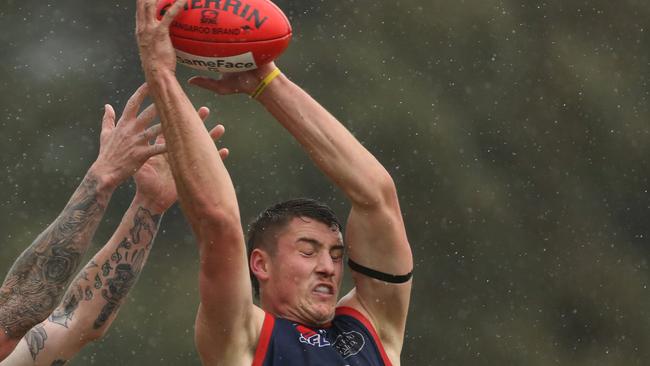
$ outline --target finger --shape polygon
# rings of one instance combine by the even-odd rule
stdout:
[[[225,160],[229,155],[229,149],[225,148],[221,148],[223,149],[219,149],[219,155],[221,159],[221,160]]]
[[[197,111],[198,113],[200,118],[205,122],[205,121],[208,117],[210,113],[210,109],[204,106],[203,106]]]
[[[146,24],[146,20],[145,5],[148,2],[145,0],[137,0],[136,5],[136,29],[138,29],[142,27]]]
[[[110,104],[106,104],[104,107],[104,114],[102,120],[102,131],[108,131],[112,130],[115,126],[115,112],[113,108]]]
[[[148,94],[148,87],[146,82],[139,87],[129,99],[126,104],[121,117],[120,120],[125,119],[129,120],[135,118],[140,107],[142,103]]]
[[[143,10],[144,23],[142,24],[149,24],[155,22],[157,5],[158,1],[154,0],[144,0]]]
[[[173,20],[178,14],[182,8],[186,5],[187,1],[188,0],[176,0],[172,6],[167,10],[161,21],[161,26],[166,27],[164,28],[169,27],[169,26]]]
[[[161,135],[162,129],[162,128],[161,124],[157,124],[153,126],[152,126],[143,132],[142,134],[145,141],[149,141]]]
[[[143,129],[150,124],[154,120],[157,115],[157,110],[155,106],[155,104],[151,104],[141,112],[136,119],[137,127]]]
[[[215,126],[212,130],[209,131],[209,134],[213,140],[217,140],[221,138],[224,134],[225,132],[225,128],[224,126],[219,124],[220,125]]]
[[[155,144],[163,144],[165,143],[165,139],[163,134],[161,133],[162,134],[158,134],[157,138],[156,136]]]
[[[190,84],[196,86],[215,92],[219,94],[227,94],[231,92],[221,81],[212,78],[195,76],[189,79],[188,82]]]
[[[147,158],[164,153],[168,150],[167,149],[166,144],[156,144],[152,145],[149,145],[147,149]]]

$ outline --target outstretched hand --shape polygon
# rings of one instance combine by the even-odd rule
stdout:
[[[161,213],[167,210],[177,199],[177,193],[174,181],[167,157],[167,154],[161,154],[149,158],[137,172],[134,177],[137,188],[137,195],[149,202],[154,210]],[[224,135],[225,129],[223,125],[217,124],[209,133],[213,140],[218,140]],[[205,121],[209,114],[209,109],[205,107],[201,107],[198,111],[199,116]],[[220,148],[219,153],[222,160],[226,159],[229,153],[228,148]],[[161,133],[156,140],[157,145],[166,143]]]
[[[242,72],[222,73],[220,79],[216,79],[207,77],[199,76],[192,77],[188,82],[193,85],[209,90],[221,95],[241,93],[252,94],[262,79],[277,67],[272,62],[261,65],[256,69]]]
[[[160,124],[148,127],[155,117],[157,113],[154,105],[150,105],[138,114],[141,105],[148,93],[148,85],[142,84],[129,99],[118,122],[115,122],[116,115],[112,105],[105,104],[105,110],[102,122],[102,128],[100,136],[100,146],[98,156],[91,169],[109,185],[115,187],[132,175],[151,157],[165,152],[166,148],[164,144],[152,144],[148,143],[162,132]]]

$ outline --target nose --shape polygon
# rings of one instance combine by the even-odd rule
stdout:
[[[324,253],[319,256],[319,258],[316,269],[316,273],[323,276],[327,278],[333,277],[335,273],[335,264],[329,253]]]

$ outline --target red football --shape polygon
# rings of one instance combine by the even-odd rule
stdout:
[[[221,72],[234,72],[254,69],[277,58],[288,46],[292,33],[290,23],[282,11],[269,0],[188,0],[186,5],[179,13],[170,26],[170,36],[177,55],[178,63],[197,69]],[[174,0],[161,0],[158,5],[158,19],[161,19],[167,9],[173,4]]]

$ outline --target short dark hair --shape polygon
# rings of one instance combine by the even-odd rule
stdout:
[[[333,210],[325,204],[316,200],[307,198],[297,198],[274,204],[263,211],[250,223],[247,234],[247,246],[249,262],[253,250],[257,248],[263,249],[272,256],[275,255],[277,248],[277,242],[275,238],[280,230],[284,229],[293,218],[304,217],[316,220],[330,227],[334,227],[340,231],[341,225]],[[255,296],[259,298],[259,281],[250,270],[250,275]]]

